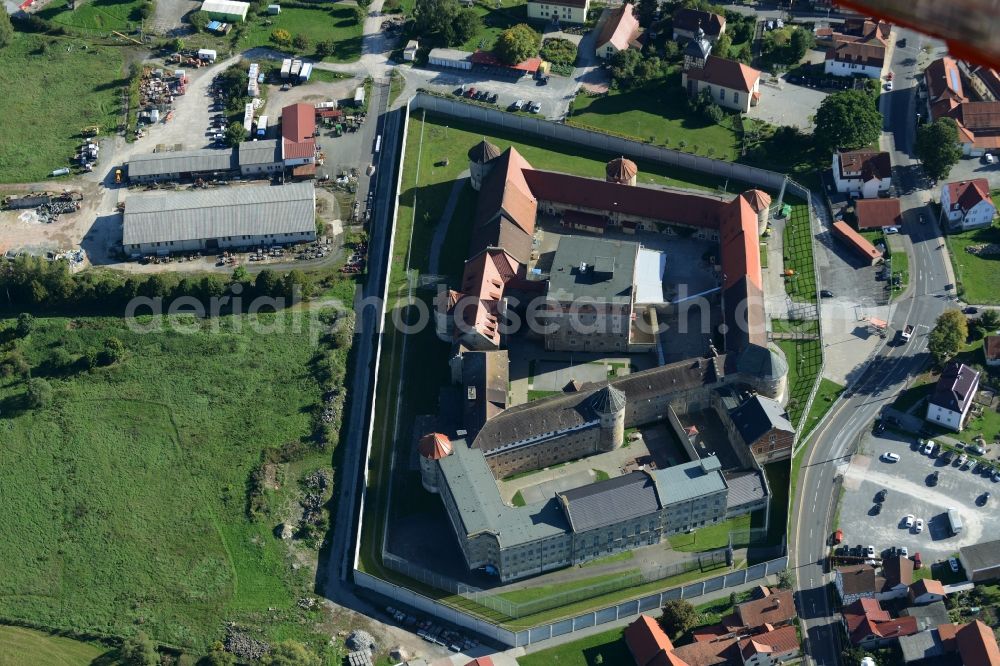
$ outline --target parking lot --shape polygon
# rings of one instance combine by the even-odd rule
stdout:
[[[920,452],[917,440],[887,432],[880,436],[866,435],[859,450],[844,473],[843,490],[839,514],[839,526],[844,534],[844,543],[851,545],[873,545],[879,552],[892,546],[908,548],[910,555],[919,551],[926,564],[949,557],[961,547],[992,538],[1000,531],[1000,516],[995,509],[997,498],[990,497],[985,506],[980,505],[984,493],[1000,489],[988,476],[972,472],[972,466],[959,467],[947,464],[941,457],[931,457]],[[962,532],[956,536],[951,535],[946,512],[950,508],[957,508],[964,524]],[[925,526],[921,533],[904,527],[904,517],[909,514],[924,520]],[[876,512],[875,495],[883,489],[887,491],[881,510]],[[879,459],[886,452],[897,453],[901,459],[894,463]],[[930,476],[935,472],[939,473],[936,485],[931,485]]]

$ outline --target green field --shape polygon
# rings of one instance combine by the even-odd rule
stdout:
[[[717,524],[704,527],[689,533],[679,534],[669,537],[670,545],[674,550],[684,552],[701,552],[723,548],[729,546],[729,536],[731,531],[747,530],[750,526],[751,517],[747,515],[742,515]]]
[[[15,344],[36,377],[44,377],[54,388],[50,405],[30,410],[24,402],[25,382],[11,377],[0,380],[4,462],[0,467],[0,484],[4,489],[4,510],[0,516],[0,559],[7,563],[0,585],[0,615],[60,629],[129,636],[141,628],[159,642],[202,651],[223,635],[226,620],[261,629],[263,637],[307,639],[320,649],[327,643],[310,629],[319,612],[299,610],[295,599],[311,592],[314,580],[307,566],[293,572],[290,548],[273,534],[297,500],[298,479],[305,473],[330,464],[330,455],[306,444],[303,459],[275,467],[275,488],[267,487],[260,519],[247,520],[248,477],[261,460],[262,449],[300,441],[312,433],[311,412],[321,401],[321,388],[309,369],[317,349],[306,330],[294,330],[289,314],[261,316],[262,324],[286,324],[284,332],[256,332],[247,317],[230,317],[188,324],[194,331],[133,332],[119,318],[39,319],[33,333]],[[110,337],[118,338],[126,348],[123,362],[87,371],[52,366],[53,354],[73,360],[102,345]]]
[[[802,438],[808,436],[827,412],[832,408],[833,404],[843,391],[844,387],[831,380],[821,378],[819,387],[804,424]]]
[[[68,8],[69,0],[54,0],[35,14],[40,17],[62,26],[96,32],[106,36],[112,31],[127,32],[137,28],[142,19],[138,12],[144,0],[87,0],[75,9]]]
[[[544,650],[528,654],[517,659],[518,666],[595,666],[599,663],[608,665],[617,664],[630,664],[634,662],[623,635],[624,628],[619,627],[578,640]],[[597,659],[600,654],[601,660]]]
[[[1000,292],[997,288],[997,274],[1000,269],[1000,254],[984,257],[970,254],[964,249],[970,245],[991,243],[1000,244],[1000,223],[995,223],[990,227],[948,235],[946,238],[957,283],[958,292],[963,301],[974,304],[1000,304]],[[1000,203],[1000,195],[994,195],[994,203]]]
[[[521,23],[529,23],[527,16],[527,5],[525,0],[501,0],[499,9],[496,2],[493,0],[488,3],[484,2],[474,4],[472,9],[483,20],[483,28],[475,35],[463,44],[454,48],[472,51],[479,49],[491,50],[497,38],[503,30]],[[537,30],[539,26],[534,26]]]
[[[20,627],[0,625],[0,666],[89,666],[93,664],[110,663],[105,661],[114,652],[107,647],[96,643],[84,642],[48,634]]]
[[[822,349],[818,340],[781,340],[776,343],[785,354],[789,368],[787,381],[789,394],[789,401],[786,406],[792,426],[798,427],[800,420],[805,409],[809,394],[818,378],[822,363]]]
[[[581,92],[575,100],[570,124],[594,128],[611,133],[628,135],[651,143],[731,161],[738,157],[738,143],[736,134],[732,129],[718,125],[689,111],[686,97],[679,87],[679,76],[675,75],[650,87],[626,92],[614,91],[604,96],[592,96]]]
[[[235,46],[240,50],[258,47],[277,48],[270,38],[273,31],[279,29],[287,30],[293,38],[300,35],[305,36],[309,41],[310,46],[308,51],[312,51],[318,42],[331,40],[336,43],[333,53],[322,60],[334,62],[352,62],[358,60],[361,54],[362,32],[362,25],[355,20],[354,5],[338,3],[331,5],[319,5],[315,8],[283,7],[281,13],[276,16],[252,17],[248,15],[248,28]]]
[[[808,206],[803,203],[792,204],[792,211],[784,226],[783,243],[784,269],[794,271],[793,275],[785,278],[786,291],[795,300],[801,302],[816,302],[816,289],[813,254],[813,241]]]
[[[45,179],[52,170],[67,166],[80,140],[79,133],[85,126],[96,125],[106,132],[117,127],[120,93],[127,82],[124,78],[122,53],[119,48],[94,46],[75,39],[57,39],[15,32],[12,43],[0,50],[0,88],[11,94],[0,95],[0,116],[3,120],[4,131],[0,137],[0,183],[29,182]]]

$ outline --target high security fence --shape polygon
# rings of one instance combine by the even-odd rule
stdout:
[[[360,520],[355,547],[353,579],[356,585],[451,624],[479,634],[503,645],[520,646],[538,643],[559,636],[658,609],[669,600],[690,599],[761,580],[784,571],[788,564],[787,555],[694,583],[640,596],[596,610],[529,628],[507,628],[358,569],[361,529]],[[690,154],[637,141],[527,116],[516,115],[418,91],[402,110],[404,118],[402,151],[405,155],[405,134],[410,111],[420,109],[466,121],[488,125],[541,138],[608,152],[724,178],[734,179],[774,190],[788,190],[808,202],[811,229],[815,224],[812,198],[808,189],[787,179],[783,174],[753,167]],[[423,583],[457,594],[489,609],[486,592],[463,586],[385,553],[382,564]],[[374,403],[369,417],[365,472],[366,481],[372,444]],[[394,237],[398,210],[398,189],[397,208],[393,213],[390,246]],[[514,614],[522,614],[528,609],[509,606],[505,609]],[[511,617],[498,602],[493,610]],[[362,517],[366,498],[362,489],[361,508]],[[392,259],[391,250],[387,254],[387,273]],[[374,382],[378,383],[378,354]],[[702,557],[716,558],[716,554],[704,553]],[[817,289],[819,284],[814,265]],[[517,622],[505,622],[509,627]]]

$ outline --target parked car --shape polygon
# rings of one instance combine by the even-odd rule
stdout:
[[[830,290],[824,289],[820,291],[820,293],[821,297],[826,298],[832,298],[834,295],[832,291]]]
[[[939,480],[939,471],[936,471],[928,476],[927,482],[929,486],[936,486]]]
[[[988,491],[985,491],[979,498],[978,502],[980,506],[986,506],[992,494]]]
[[[963,313],[968,315],[977,314],[979,309],[973,306],[968,306],[963,309]]]
[[[841,544],[843,540],[843,534],[842,530],[835,530],[831,536],[831,544],[836,545]]]
[[[899,556],[903,558],[909,558],[908,547],[904,546],[900,546],[902,547],[899,547],[898,552]]]
[[[532,113],[539,113],[541,109],[541,105],[539,102],[535,102],[530,105],[529,110]]]
[[[870,545],[868,545],[866,551],[866,556],[869,557],[873,557],[876,555],[876,551],[874,546]]]
[[[958,458],[956,462],[958,467],[963,467],[966,463],[968,460],[968,455],[964,453],[962,453]]]
[[[477,92],[475,87],[469,87],[465,92],[465,97],[470,99],[475,97],[476,93]]]
[[[886,81],[884,87],[886,91],[892,91],[893,89],[893,81],[889,80],[891,81]]]
[[[948,561],[951,571],[957,573],[960,567],[959,562],[956,557],[950,557]]]
[[[924,528],[924,521],[921,517],[915,520],[914,531],[917,533],[921,533]]]
[[[934,449],[935,443],[933,440],[927,440],[922,449],[922,452],[926,455],[930,455]]]
[[[900,456],[898,454],[891,452],[884,452],[882,455],[882,459],[886,462],[893,463],[900,461]]]
[[[909,529],[913,527],[915,519],[914,514],[908,514],[903,518],[904,527]]]
[[[524,100],[518,99],[510,105],[509,110],[514,111],[520,111],[524,104]]]
[[[874,434],[880,434],[884,432],[886,428],[885,423],[881,420],[876,420],[874,424],[873,429]]]
[[[913,556],[914,568],[918,569],[922,568],[922,560],[920,552],[915,552]]]
[[[885,234],[890,235],[899,233],[899,228],[894,226],[890,226],[885,228]]]
[[[983,157],[985,163],[988,164],[993,164],[996,162],[996,158],[990,153],[985,153]]]
[[[882,489],[876,494],[875,499],[876,503],[881,503],[885,501],[887,497],[887,489]]]
[[[878,515],[881,513],[882,507],[883,505],[880,503],[876,503],[873,505],[872,512],[871,510],[872,515]]]
[[[1000,470],[998,470],[993,473],[992,477],[991,477],[993,482],[997,482],[1000,481]]]
[[[973,455],[978,455],[980,456],[985,454],[985,450],[980,444],[976,444],[971,446],[966,450],[970,451]]]

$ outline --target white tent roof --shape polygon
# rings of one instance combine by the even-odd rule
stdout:
[[[641,246],[638,252],[635,274],[636,289],[635,304],[660,304],[664,302],[662,283],[666,262],[666,255],[659,251],[649,249]]]
[[[204,0],[201,10],[210,13],[241,16],[244,21],[249,8],[249,3],[232,0]]]

